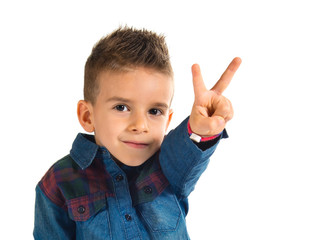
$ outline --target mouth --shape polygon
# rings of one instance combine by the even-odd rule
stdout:
[[[138,149],[143,149],[149,146],[149,144],[145,143],[136,142],[128,141],[123,141],[127,146]]]

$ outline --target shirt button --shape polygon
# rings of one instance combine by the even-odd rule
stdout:
[[[119,182],[123,180],[125,178],[123,176],[119,174],[120,175],[117,175],[115,179],[116,179],[117,182]]]
[[[131,221],[132,219],[131,215],[127,214],[126,213],[125,218],[127,221]]]
[[[86,210],[84,206],[82,205],[78,207],[77,212],[81,214],[85,213]]]
[[[151,194],[152,192],[152,188],[149,186],[145,186],[147,187],[144,187],[143,191],[147,194]]]

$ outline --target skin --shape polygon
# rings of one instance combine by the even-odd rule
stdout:
[[[98,95],[94,105],[82,100],[78,104],[78,113],[81,124],[86,131],[91,132],[95,131],[95,140],[98,145],[106,147],[111,154],[122,163],[129,166],[137,166],[142,164],[154,154],[160,147],[171,119],[172,115],[170,104],[173,94],[173,80],[168,76],[151,69],[140,68],[121,73],[106,71],[99,74],[100,93]]]
[[[215,85],[209,90],[206,88],[202,77],[200,68],[198,64],[194,64],[192,67],[193,83],[195,98],[190,117],[189,121],[192,132],[193,132],[202,137],[207,137],[216,135],[223,131],[228,121],[232,119],[234,113],[232,105],[229,99],[228,99],[222,95],[224,91],[229,85],[235,73],[239,67],[242,61],[240,58],[236,57],[232,61],[227,68]]]
[[[142,164],[158,151],[164,138],[172,116],[173,112],[170,105],[173,94],[173,81],[171,77],[149,68],[138,67],[126,72],[116,73],[118,72],[105,71],[99,74],[98,78],[100,87],[100,91],[94,105],[81,99],[78,103],[77,112],[80,123],[86,132],[94,132],[96,143],[107,148],[110,153],[119,161],[129,166],[138,166]],[[241,58],[235,58],[230,64],[219,80],[211,90],[207,90],[203,81],[199,65],[195,63],[192,67],[193,82],[195,98],[190,118],[190,126],[193,132],[203,137],[213,136],[219,133],[224,129],[226,124],[233,116],[233,109],[229,100],[222,95],[223,91],[227,88],[234,74],[241,63]]]

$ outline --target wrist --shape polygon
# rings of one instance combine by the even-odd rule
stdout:
[[[187,125],[188,131],[188,133],[191,139],[196,142],[203,142],[210,141],[214,139],[215,139],[220,136],[221,133],[217,134],[218,135],[208,136],[202,136],[197,134],[193,132],[190,126],[189,120]]]

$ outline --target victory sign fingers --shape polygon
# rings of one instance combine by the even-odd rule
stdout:
[[[204,83],[199,65],[195,63],[192,67],[193,83],[195,99],[190,118],[190,125],[193,132],[202,136],[214,135],[220,132],[224,129],[225,125],[233,116],[233,110],[231,102],[226,98],[222,95],[223,93],[230,83],[235,73],[239,67],[241,63],[241,59],[237,57],[232,60],[232,61],[227,68],[220,78],[211,90],[207,90]]]

